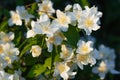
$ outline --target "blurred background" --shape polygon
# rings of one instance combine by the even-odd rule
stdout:
[[[103,12],[103,15],[101,19],[101,28],[99,30],[92,33],[93,34],[91,35],[96,37],[97,44],[105,44],[105,45],[115,49],[117,57],[116,60],[116,70],[120,71],[120,0],[52,0],[54,4],[54,8],[56,9],[60,9],[63,10],[66,5],[71,4],[78,3],[82,6],[83,10],[85,5],[90,6],[90,7],[94,5],[97,6],[99,11]],[[16,6],[19,5],[28,5],[35,2],[35,0],[5,0],[0,0],[0,28],[2,28],[6,25],[8,24],[4,22],[8,20],[10,16],[9,11],[11,10],[15,10]],[[120,75],[115,75],[111,77],[112,76],[107,75],[106,80],[120,80]],[[79,76],[76,77],[80,77],[80,80],[91,80],[90,77],[92,76],[88,75],[88,77],[86,77],[87,73],[85,71],[85,73]],[[36,0],[36,1],[40,1],[38,0]],[[79,78],[77,79],[79,80]]]

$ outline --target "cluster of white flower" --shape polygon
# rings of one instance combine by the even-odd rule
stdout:
[[[30,14],[28,14],[27,9],[26,11],[24,6],[17,6],[16,8],[16,12],[14,11],[10,11],[11,17],[8,22],[9,26],[13,26],[13,24],[15,24],[21,26],[22,24],[22,20],[25,20],[26,25],[28,21],[29,23],[30,18],[34,18],[34,16]]]
[[[67,80],[70,78],[74,78],[74,76],[78,73],[76,72],[77,66],[82,70],[84,69],[84,65],[88,65],[92,66],[96,64],[96,59],[100,59],[100,64],[99,62],[98,67],[94,67],[93,70],[94,73],[98,73],[102,80],[104,78],[106,73],[109,71],[112,73],[120,73],[114,70],[115,66],[115,62],[114,61],[115,57],[114,50],[109,49],[102,45],[100,46],[98,52],[97,50],[93,48],[93,41],[87,40],[89,41],[87,41],[80,39],[76,45],[78,47],[72,47],[71,45],[63,43],[62,44],[63,40],[67,41],[68,40],[66,36],[65,37],[64,32],[66,32],[69,30],[69,26],[72,25],[72,27],[76,28],[81,30],[82,28],[86,33],[86,35],[90,35],[92,32],[97,30],[100,28],[99,23],[100,25],[100,20],[99,20],[102,15],[103,14],[96,9],[98,8],[94,6],[90,8],[86,6],[85,7],[84,11],[79,4],[70,5],[66,6],[64,11],[58,10],[53,9],[52,5],[54,4],[49,0],[42,0],[42,3],[38,4],[38,10],[36,10],[40,16],[37,20],[33,19],[35,20],[30,21],[31,18],[35,18],[34,16],[28,13],[24,6],[17,6],[16,8],[16,12],[12,11],[10,12],[11,16],[11,17],[8,22],[10,27],[11,26],[14,24],[21,26],[22,24],[22,20],[25,20],[25,22],[30,22],[31,24],[31,28],[29,29],[28,30],[26,34],[26,38],[34,37],[38,34],[45,35],[45,39],[47,47],[47,51],[50,52],[54,51],[53,50],[53,46],[58,46],[58,44],[61,48],[61,52],[59,52],[60,56],[61,62],[54,62],[55,69],[54,70],[53,76],[56,77],[61,77],[65,80]],[[2,31],[0,35],[3,35],[0,41],[0,60],[2,64],[0,64],[1,67],[8,66],[8,64],[10,65],[13,61],[18,59],[16,55],[20,54],[19,53],[18,49],[13,46],[15,45],[11,43],[11,39],[12,41],[14,37],[13,33],[10,33],[7,35],[4,33]],[[31,52],[33,57],[37,57],[41,55],[42,51],[42,47],[39,46],[41,45],[33,45],[30,51]],[[54,13],[56,16],[55,18],[53,15]]]
[[[15,46],[13,42],[12,41],[14,38],[14,33],[12,32],[10,32],[7,34],[3,32],[0,32],[0,80],[13,80],[13,79],[17,80],[15,79],[19,80],[18,76],[19,78],[19,75],[17,73],[13,74],[9,74],[4,71],[4,67],[5,68],[8,66],[12,68],[12,63],[16,60],[17,61],[19,59],[17,55],[19,55],[19,51],[17,47],[16,49]]]
[[[86,42],[82,40],[79,40],[77,44],[77,46],[78,46],[76,50],[71,48],[72,47],[63,44],[61,45],[61,49],[60,58],[64,60],[61,62],[55,63],[54,77],[55,75],[56,77],[59,73],[61,77],[65,80],[67,80],[69,78],[74,78],[74,76],[75,76],[77,72],[72,72],[75,71],[77,68],[77,64],[79,68],[83,70],[83,65],[87,65],[90,64],[91,66],[95,64],[96,62],[96,58],[94,54],[97,54],[92,51],[94,51],[92,45],[91,46],[92,42],[90,41]]]
[[[112,74],[120,74],[120,72],[115,70],[114,67],[115,69],[115,59],[116,57],[114,49],[112,49],[103,45],[100,45],[98,50],[96,50],[97,55],[98,53],[99,58],[98,59],[99,61],[96,67],[93,67],[93,68],[92,72],[98,74],[102,80],[103,79],[104,79],[106,74],[109,72]]]
[[[12,32],[10,32],[7,34],[3,32],[0,32],[0,57],[1,61],[0,59],[1,67],[0,65],[1,68],[5,68],[7,66],[12,67],[12,65],[11,65],[14,60],[18,60],[17,54],[18,55],[19,55],[19,51],[17,47],[16,49],[15,46],[12,42],[11,40],[15,39],[14,38],[14,33]]]

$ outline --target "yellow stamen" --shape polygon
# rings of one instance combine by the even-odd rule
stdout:
[[[93,26],[93,21],[88,18],[89,19],[86,19],[84,24],[86,25],[84,26],[91,27]]]
[[[88,55],[79,55],[78,53],[77,60],[82,61],[86,60],[88,57]]]
[[[101,72],[105,72],[107,69],[106,65],[103,61],[100,65],[101,66],[97,69]]]
[[[12,20],[15,21],[19,20],[20,18],[18,14],[16,13],[12,16]]]
[[[83,45],[81,49],[83,51],[88,52],[89,49],[88,49],[87,45]]]
[[[7,36],[6,35],[3,39],[4,42],[9,42],[9,37]]]
[[[0,54],[3,53],[3,48],[0,44]]]
[[[59,64],[58,63],[57,68],[59,71],[61,73],[65,71],[65,65],[61,64]]]
[[[65,24],[68,20],[66,16],[62,16],[61,18],[58,18],[59,23],[61,24]]]
[[[11,64],[11,60],[8,56],[4,58],[6,59],[4,60],[6,60],[8,64]]]

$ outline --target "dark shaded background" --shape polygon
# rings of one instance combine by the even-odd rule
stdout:
[[[54,4],[54,8],[56,9],[60,9],[63,10],[66,5],[69,4],[73,4],[77,2],[81,4],[83,8],[84,5],[94,6],[93,5],[97,6],[100,11],[103,12],[103,15],[101,19],[101,28],[97,31],[92,33],[92,35],[96,37],[97,43],[98,44],[105,44],[105,45],[115,49],[116,51],[117,58],[116,61],[116,69],[120,71],[120,0],[52,0]],[[9,18],[10,17],[9,12],[11,10],[15,10],[16,6],[19,5],[26,5],[30,4],[34,2],[34,0],[0,0],[0,23]],[[115,75],[111,77],[108,75],[107,74],[106,80],[120,80],[120,75]],[[78,77],[77,80],[91,80],[90,77],[92,76],[85,77],[87,76],[83,76],[87,74],[86,73],[82,75],[80,74],[82,76],[75,76]]]

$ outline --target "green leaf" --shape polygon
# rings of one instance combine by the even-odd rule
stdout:
[[[79,33],[76,28],[75,26],[71,26],[70,24],[68,31],[66,32],[64,32],[64,34],[67,38],[67,41],[66,42],[72,46],[75,47],[78,45],[76,45],[79,39],[80,38]]]
[[[88,1],[89,0],[75,0],[76,3],[79,3],[82,8],[84,8],[84,6],[89,6],[90,5]]]
[[[20,57],[21,57],[25,54],[27,50],[30,50],[32,45],[33,45],[33,43],[29,43],[31,44],[26,45],[21,52]]]
[[[24,57],[26,65],[30,66],[35,64],[38,60],[38,58],[33,58],[31,54],[27,54],[26,56],[25,54],[25,59]]]
[[[38,65],[34,65],[29,72],[27,76],[30,78],[36,77],[44,72],[46,69],[42,64],[36,64]]]
[[[34,4],[33,2],[31,8],[28,8],[28,12],[32,14],[37,17],[38,16],[38,12],[36,11],[38,7],[38,4],[35,2]]]
[[[44,67],[49,67],[47,68],[51,69],[51,59],[52,61],[51,57],[50,57],[46,59],[45,62]]]
[[[8,23],[7,19],[6,21],[3,21],[0,25],[0,31],[7,31],[8,29],[7,30],[8,26],[7,28]]]
[[[20,30],[19,33],[18,31],[16,35],[15,33],[14,43],[17,43],[14,45],[18,46],[19,45],[22,38],[22,32]]]
[[[54,62],[58,62],[61,61],[60,56],[61,55],[57,54],[54,59]]]
[[[49,75],[54,72],[54,69],[50,70],[46,70],[44,74],[47,75]]]

